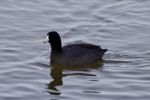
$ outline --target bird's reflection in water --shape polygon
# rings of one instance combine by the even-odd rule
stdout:
[[[49,81],[51,82],[47,85],[48,91],[47,92],[54,95],[58,95],[61,94],[59,90],[57,90],[56,86],[64,85],[63,84],[62,80],[63,74],[62,76],[63,69],[60,67],[57,66],[53,67],[53,65],[50,73],[50,74],[53,79],[52,81]]]
[[[90,76],[95,76],[97,75],[86,73],[82,73],[87,71],[85,70],[88,68],[96,69],[98,68],[102,68],[103,64],[103,61],[99,61],[93,64],[91,64],[87,66],[88,65],[84,66],[75,67],[71,66],[73,67],[70,66],[68,67],[55,64],[49,64],[51,65],[51,69],[50,76],[54,79],[47,84],[47,90],[48,88],[47,92],[53,95],[59,95],[62,93],[55,87],[62,85],[63,85],[63,77],[74,75]],[[78,72],[76,73],[63,74],[63,70],[73,70],[73,71],[77,70]],[[80,70],[81,72],[80,74],[79,72]]]

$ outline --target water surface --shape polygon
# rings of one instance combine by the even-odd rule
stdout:
[[[38,0],[34,1],[28,0],[23,1],[17,0],[1,0],[0,7],[0,80],[0,100],[84,100],[127,100],[149,100],[150,85],[150,44],[149,46],[150,40],[150,0],[83,0],[42,0],[44,1]],[[108,49],[109,50],[104,57],[104,64],[95,68],[88,68],[77,70],[56,70],[59,76],[55,79],[50,75],[52,68],[49,64],[50,59],[49,58],[50,49],[49,45],[44,45],[42,42],[47,32],[53,30],[58,31],[62,38],[63,45],[74,43],[79,43],[83,42],[96,44]]]

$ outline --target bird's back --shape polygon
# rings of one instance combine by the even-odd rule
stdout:
[[[51,59],[52,59],[54,63],[63,64],[61,65],[75,66],[87,64],[93,63],[101,59],[102,59],[102,57],[107,50],[108,49],[102,49],[98,46],[90,44],[72,44],[70,45],[64,46],[62,52],[62,53],[54,55],[55,54],[51,54]]]

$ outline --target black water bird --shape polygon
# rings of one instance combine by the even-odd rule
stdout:
[[[47,35],[46,39],[45,39],[44,43],[49,42],[51,46],[51,63],[53,63],[64,66],[77,66],[88,65],[94,63],[95,63],[100,60],[102,60],[102,57],[107,50],[108,49],[103,49],[99,46],[92,44],[80,43],[82,44],[73,44],[67,45],[63,47],[62,46],[60,35],[57,32],[53,31],[52,32],[48,32]]]

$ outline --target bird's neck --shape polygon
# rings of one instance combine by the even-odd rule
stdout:
[[[59,44],[55,45],[57,44],[51,44],[51,48],[53,53],[61,53],[62,51],[62,46],[60,42]]]

